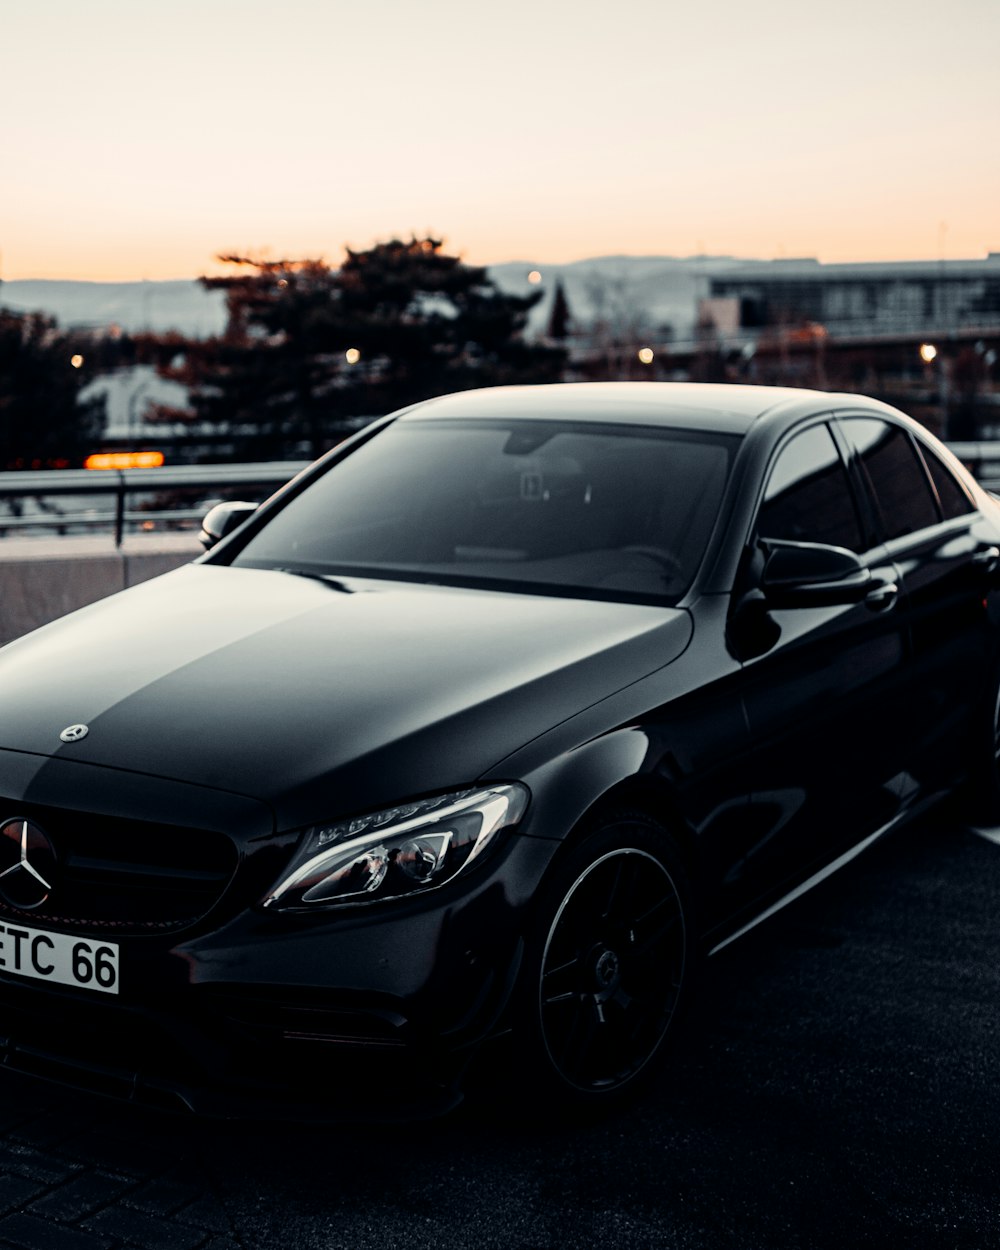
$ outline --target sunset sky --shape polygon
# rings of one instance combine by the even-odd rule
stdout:
[[[4,106],[0,168],[0,278],[185,278],[209,271],[221,250],[338,261],[344,250],[401,234],[434,232],[472,263],[521,259],[555,263],[602,254],[729,254],[748,257],[813,256],[832,261],[977,257],[1000,248],[1000,4],[995,0],[842,0],[826,7],[790,0],[676,4],[666,0],[509,0],[490,6],[452,0],[278,0],[178,0],[156,5],[128,0],[35,0],[4,11],[0,85]]]

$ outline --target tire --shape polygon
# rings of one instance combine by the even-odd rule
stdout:
[[[969,824],[990,827],[1000,825],[1000,676],[996,676],[990,686],[990,692],[983,704],[975,723],[972,743],[973,765],[965,793],[964,813]]]
[[[563,860],[542,892],[529,930],[515,1018],[515,1079],[518,1089],[561,1109],[586,1110],[611,1109],[632,1096],[654,1069],[672,1032],[691,982],[695,945],[691,919],[691,891],[679,858],[665,830],[644,812],[625,811],[607,814]]]

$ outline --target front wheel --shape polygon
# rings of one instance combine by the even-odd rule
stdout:
[[[693,948],[689,886],[666,831],[643,813],[620,813],[601,823],[567,858],[542,896],[529,937],[521,989],[520,1049],[525,1077],[558,1102],[578,1107],[610,1105],[629,1094],[649,1070],[665,1043],[690,980]]]
[[[965,814],[970,824],[988,826],[1000,825],[1000,675],[990,685],[988,695],[975,722],[971,747],[972,761],[971,773],[965,795]]]

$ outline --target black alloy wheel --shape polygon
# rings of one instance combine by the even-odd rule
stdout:
[[[994,782],[1000,785],[1000,683],[998,683],[994,698],[992,723],[993,727],[993,737],[992,741],[993,753],[992,758]]]
[[[529,949],[527,978],[533,1000],[527,1006],[526,1036],[534,1051],[532,1066],[544,1090],[562,1102],[584,1107],[613,1103],[631,1091],[648,1069],[668,1035],[690,977],[692,943],[687,881],[665,831],[643,813],[622,813],[602,823],[566,860],[546,895]]]
[[[964,795],[964,814],[971,825],[994,826],[1000,825],[1000,673],[990,685],[980,713],[975,718],[971,745],[972,769]]]

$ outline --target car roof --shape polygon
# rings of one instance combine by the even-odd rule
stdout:
[[[401,420],[448,419],[524,419],[599,422],[676,427],[745,434],[753,423],[765,415],[796,417],[870,401],[854,395],[839,395],[799,388],[714,383],[616,382],[497,387],[454,393],[420,403],[402,413]]]

